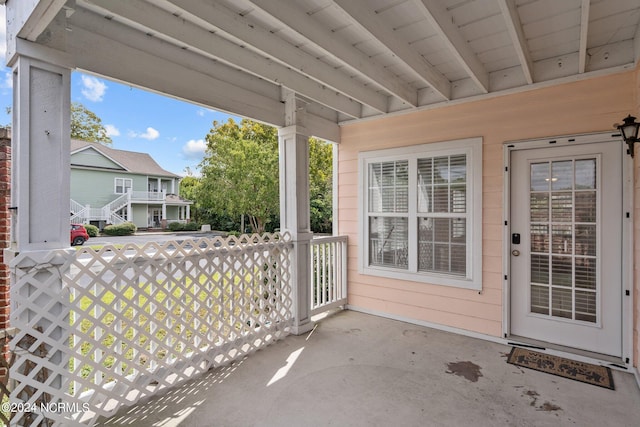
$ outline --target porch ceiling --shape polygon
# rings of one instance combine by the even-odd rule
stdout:
[[[23,26],[12,31],[21,38],[62,52],[66,65],[218,109],[283,127],[284,121],[283,87],[292,90],[309,101],[307,127],[317,136],[337,140],[339,123],[427,106],[445,105],[451,102],[528,87],[540,83],[558,82],[633,66],[640,55],[640,0],[627,0],[206,0],[29,0],[40,5]],[[20,40],[17,49],[27,53],[40,47]],[[7,7],[19,7],[16,0],[7,0]],[[9,45],[9,62],[14,52]]]

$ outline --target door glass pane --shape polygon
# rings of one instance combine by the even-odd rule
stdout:
[[[549,255],[539,255],[531,254],[531,282],[539,284],[549,284]]]
[[[552,212],[552,221],[572,222],[573,217],[573,194],[570,192],[552,192],[551,196]]]
[[[580,192],[576,192],[575,197],[575,222],[590,223],[595,223],[596,219],[596,191],[582,191]]]
[[[530,251],[530,295],[531,301],[530,312],[539,314],[586,322],[597,322],[597,291],[599,284],[597,261],[599,240],[598,213],[597,159],[560,160],[530,164]]]
[[[587,159],[585,160],[576,160],[575,165],[576,170],[575,173],[576,178],[575,186],[576,190],[587,189],[596,189],[596,164],[595,159]]]
[[[549,162],[543,163],[535,163],[531,165],[531,183],[530,187],[531,191],[545,191],[549,190],[550,179],[549,172]]]
[[[549,194],[545,192],[546,193],[532,193],[530,196],[530,218],[532,222],[549,222]]]
[[[570,257],[552,256],[552,283],[554,286],[571,287],[572,285],[572,260]]]
[[[572,319],[573,305],[572,293],[571,289],[556,288],[552,288],[552,316],[567,318]]]
[[[551,183],[552,190],[569,190],[573,189],[573,161],[560,161],[558,162],[552,162],[552,166]]]
[[[549,287],[541,286],[531,285],[531,311],[534,313],[545,314],[549,314]]]
[[[573,237],[572,230],[572,226],[563,224],[553,224],[552,227],[552,252],[555,254],[572,254],[572,241]]]
[[[545,224],[531,224],[531,251],[540,253],[549,253],[549,226]]]

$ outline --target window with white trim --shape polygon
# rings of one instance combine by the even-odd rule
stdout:
[[[482,205],[482,138],[461,140],[361,153],[359,159],[361,213],[360,270],[366,274],[475,289],[481,289],[482,243],[481,239]]]
[[[131,190],[132,186],[132,179],[128,178],[115,178],[115,194],[124,194]]]

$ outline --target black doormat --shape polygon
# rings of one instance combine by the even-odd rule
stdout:
[[[523,348],[513,347],[507,360],[507,363],[528,368],[547,373],[606,388],[613,390],[615,389],[610,368],[572,360],[556,356],[541,353]]]

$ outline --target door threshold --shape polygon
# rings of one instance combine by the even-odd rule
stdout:
[[[507,336],[508,341],[508,345],[529,348],[533,350],[537,350],[543,353],[552,354],[563,357],[588,363],[605,365],[622,370],[627,370],[627,365],[621,357],[613,356],[595,352],[574,348],[551,343],[514,335]]]

